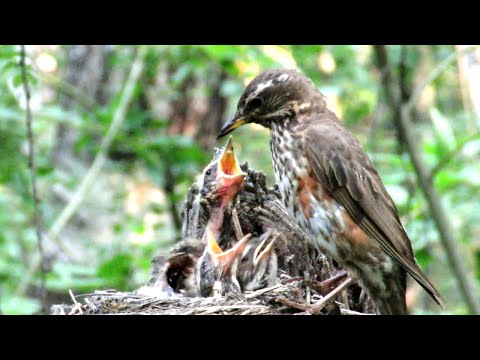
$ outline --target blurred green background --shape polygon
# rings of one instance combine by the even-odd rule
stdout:
[[[36,45],[26,46],[27,79],[30,87],[38,187],[42,225],[44,256],[40,262],[35,232],[25,115],[26,104],[20,64],[20,46],[0,45],[0,311],[4,314],[41,314],[53,304],[70,300],[68,293],[83,294],[99,289],[133,290],[148,281],[152,256],[169,250],[181,233],[181,210],[185,195],[194,178],[210,159],[213,147],[224,145],[214,139],[221,124],[234,114],[237,101],[245,85],[262,70],[278,67],[297,68],[309,76],[327,98],[330,108],[336,112],[366,148],[397,205],[421,266],[439,289],[446,301],[446,310],[439,309],[416,284],[412,283],[407,294],[409,306],[415,314],[445,313],[464,314],[469,312],[450,267],[427,203],[418,185],[416,173],[394,124],[381,82],[382,71],[377,64],[373,46],[299,46],[217,46],[148,46]],[[474,294],[480,298],[480,191],[480,54],[478,47],[466,52],[460,45],[406,46],[386,46],[393,76],[392,85],[405,100],[436,70],[439,75],[424,87],[415,105],[411,124],[419,150],[432,176],[432,186],[438,191],[459,251],[473,285]],[[267,130],[252,125],[235,131],[234,142],[239,159],[266,173],[271,185],[273,180]],[[137,77],[133,72],[134,67],[140,70]]]

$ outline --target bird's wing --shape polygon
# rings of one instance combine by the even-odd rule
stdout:
[[[432,297],[435,301],[441,304],[441,296],[429,281],[416,263],[410,241],[400,221],[396,206],[386,190],[380,177],[369,158],[360,144],[346,128],[333,118],[333,114],[326,113],[321,121],[311,123],[303,133],[306,153],[315,174],[318,179],[332,195],[348,212],[352,218],[366,234],[378,242],[388,255],[397,260],[405,269]]]

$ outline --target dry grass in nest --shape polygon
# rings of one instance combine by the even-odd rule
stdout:
[[[144,287],[134,292],[121,292],[114,290],[96,291],[92,294],[87,294],[74,296],[70,290],[73,304],[54,305],[51,309],[51,314],[58,315],[84,315],[105,314],[144,315],[269,315],[308,314],[308,300],[312,306],[322,300],[322,296],[306,285],[304,280],[283,276],[274,286],[242,294],[229,294],[224,297],[187,297],[180,294],[169,296],[158,293],[158,288]],[[362,315],[364,314],[350,310],[340,303],[333,300],[322,309],[322,314]]]

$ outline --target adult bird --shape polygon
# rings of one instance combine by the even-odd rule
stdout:
[[[264,72],[250,82],[239,99],[236,113],[233,119],[225,123],[217,138],[225,136],[243,124],[257,123],[271,130],[270,144],[275,175],[285,206],[301,228],[307,232],[317,248],[349,271],[350,278],[342,284],[347,286],[352,280],[357,280],[370,296],[380,314],[407,314],[406,297],[406,273],[410,274],[428,293],[440,305],[441,296],[422,271],[416,261],[410,240],[401,223],[398,212],[379,175],[360,143],[327,107],[323,95],[316,89],[311,80],[295,70],[287,69],[276,69]]]

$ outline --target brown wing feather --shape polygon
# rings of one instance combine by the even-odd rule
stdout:
[[[382,182],[372,163],[360,144],[347,129],[346,129],[334,118],[332,113],[326,113],[320,122],[311,123],[308,129],[304,132],[307,156],[317,177],[338,202],[343,205],[350,215],[359,225],[361,229],[380,244],[387,254],[399,262],[402,267],[424,288],[437,303],[441,305],[442,299],[439,293],[426,277],[416,262],[410,241],[400,221],[397,209]]]

